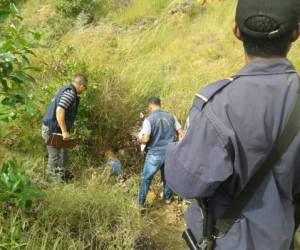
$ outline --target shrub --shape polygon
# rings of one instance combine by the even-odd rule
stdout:
[[[89,21],[91,21],[96,18],[96,19],[107,14],[108,10],[108,1],[106,0],[91,0],[93,1],[87,0],[58,0],[56,6],[57,11],[68,17],[76,17],[82,12],[88,15],[90,19]]]
[[[44,194],[34,187],[31,184],[28,178],[18,172],[19,167],[17,161],[13,159],[3,164],[3,165],[0,169],[0,202],[11,202],[16,203],[17,206],[25,210],[31,208],[33,198],[40,198],[44,196]]]

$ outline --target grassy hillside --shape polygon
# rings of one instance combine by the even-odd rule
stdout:
[[[144,112],[147,99],[154,94],[162,98],[164,110],[175,113],[183,124],[195,93],[202,87],[214,81],[234,75],[244,64],[242,44],[233,37],[231,29],[233,24],[236,1],[213,0],[204,6],[200,0],[97,0],[95,9],[66,16],[61,7],[62,0],[23,0],[19,6],[24,17],[23,24],[43,33],[43,42],[50,48],[38,50],[33,62],[41,67],[42,71],[36,74],[37,83],[35,87],[35,117],[28,117],[25,113],[9,126],[15,132],[0,147],[0,159],[14,156],[20,159],[26,155],[27,175],[47,193],[46,197],[31,214],[19,215],[14,210],[0,218],[0,230],[5,232],[0,238],[0,243],[12,239],[17,242],[22,238],[29,249],[147,249],[145,245],[151,249],[183,249],[180,237],[180,230],[183,225],[178,218],[170,218],[162,212],[178,213],[178,209],[172,208],[166,209],[159,204],[155,205],[160,213],[153,212],[142,219],[134,207],[141,165],[141,158],[130,135],[130,131],[140,122],[139,113]],[[75,132],[83,144],[73,152],[71,169],[75,174],[75,183],[68,185],[50,185],[44,182],[45,151],[43,143],[40,138],[40,122],[43,112],[56,89],[64,83],[71,80],[73,75],[78,72],[84,72],[89,76],[90,82],[89,92],[83,97]],[[97,168],[103,164],[103,146],[109,143],[116,144],[125,149],[125,155],[120,156],[125,170],[126,182],[123,186],[102,178]],[[290,54],[290,59],[300,68],[300,45],[298,41]],[[17,235],[8,230],[16,218],[21,218],[24,223],[17,226],[22,233]],[[0,207],[0,212],[4,212],[7,207]]]

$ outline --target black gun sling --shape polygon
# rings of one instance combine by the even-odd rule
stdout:
[[[228,232],[235,222],[239,219],[241,215],[243,210],[254,195],[259,187],[271,171],[274,166],[280,161],[282,156],[287,150],[289,146],[293,141],[297,134],[300,129],[300,89],[299,87],[297,94],[297,98],[295,106],[293,111],[290,116],[289,120],[284,130],[281,135],[278,139],[266,160],[262,164],[258,169],[259,169],[251,178],[248,183],[240,193],[236,197],[233,201],[229,208],[225,211],[221,218],[217,220],[215,227],[218,231],[220,233],[224,235]],[[300,88],[300,81],[299,86]]]

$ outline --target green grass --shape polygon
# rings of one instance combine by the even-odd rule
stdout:
[[[132,249],[141,232],[141,222],[138,210],[133,208],[131,193],[124,192],[124,188],[120,185],[107,182],[98,176],[95,175],[82,183],[78,182],[68,185],[57,185],[50,187],[47,191],[47,197],[31,228],[29,233],[30,237],[27,249],[104,249]]]
[[[85,154],[92,154],[101,160],[102,146],[111,143],[115,143],[125,147],[135,147],[129,143],[128,132],[139,119],[139,113],[145,110],[147,100],[152,94],[162,98],[164,110],[173,112],[184,123],[196,91],[209,83],[235,74],[244,64],[242,44],[234,38],[231,29],[234,22],[235,1],[216,1],[195,15],[179,12],[172,15],[168,12],[182,0],[133,0],[131,5],[122,10],[112,10],[106,19],[101,19],[95,24],[83,27],[75,24],[75,20],[65,20],[55,13],[52,1],[28,0],[23,4],[23,12],[25,16],[25,24],[46,31],[45,43],[50,44],[50,50],[39,51],[37,62],[42,68],[42,72],[37,75],[38,85],[36,86],[37,104],[40,117],[56,89],[64,82],[71,79],[72,75],[80,71],[86,72],[90,79],[89,91],[82,101],[79,120],[78,133],[84,134],[83,141],[89,144],[86,151],[76,150],[76,156],[73,160],[73,167],[81,178],[71,185],[46,187],[47,199],[38,205],[32,215],[22,217],[29,239],[28,249],[83,249],[92,243],[100,249],[134,249],[134,244],[141,234],[143,221],[132,207],[137,193],[138,178],[134,177],[128,183],[130,193],[124,192],[123,188],[115,184],[104,181],[100,177],[93,178],[85,173],[84,169],[90,167]],[[20,148],[31,148],[35,158],[39,157],[43,144],[39,139],[40,125],[35,119],[22,118],[12,125],[17,135],[10,140],[15,151],[8,153],[20,156]],[[300,66],[300,43],[297,42],[291,52],[289,57],[299,69]],[[42,177],[42,169],[28,173],[37,184]],[[138,167],[125,163],[137,173]],[[7,222],[7,228],[14,217],[12,213]],[[134,153],[128,157],[135,158]],[[0,222],[5,221],[1,215]],[[43,165],[38,160],[36,164]]]
[[[125,9],[118,11],[114,16],[115,20],[120,23],[123,24],[133,24],[143,20],[144,19],[154,18],[158,18],[159,16],[163,11],[172,1],[173,0],[133,0],[129,7]]]

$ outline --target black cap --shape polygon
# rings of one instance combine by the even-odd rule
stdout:
[[[236,22],[241,32],[245,33],[253,37],[258,38],[272,38],[277,37],[291,30],[296,27],[300,20],[299,21],[300,0],[239,0],[236,13]],[[268,17],[272,19],[278,23],[278,27],[274,30],[266,32],[261,32],[253,30],[247,27],[246,23],[248,19],[257,16],[261,16]]]

